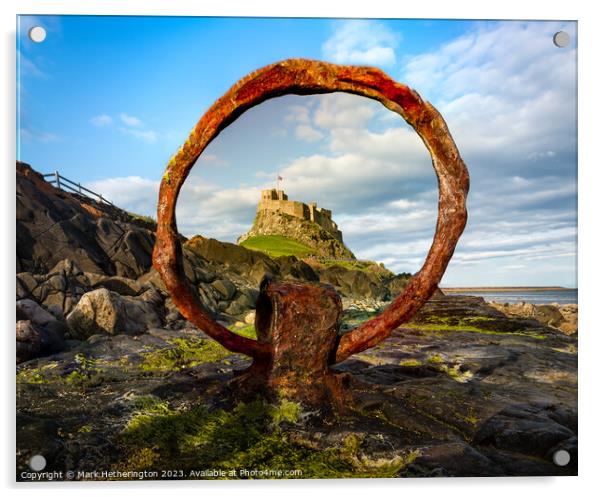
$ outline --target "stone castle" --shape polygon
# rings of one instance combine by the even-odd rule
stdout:
[[[288,197],[284,191],[275,188],[267,190],[262,190],[261,197],[258,207],[258,212],[263,210],[270,211],[276,211],[316,223],[339,241],[342,242],[342,233],[338,228],[337,224],[332,220],[332,211],[318,207],[315,202],[310,203],[309,205],[299,201],[288,200]]]

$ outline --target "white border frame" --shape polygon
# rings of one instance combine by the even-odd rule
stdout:
[[[72,491],[103,495],[109,490],[119,493],[137,490],[153,495],[163,495],[172,488],[178,493],[225,492],[251,497],[269,495],[305,495],[320,490],[347,496],[363,495],[374,487],[391,496],[411,492],[434,492],[450,497],[457,495],[465,496],[468,491],[504,496],[519,489],[549,495],[589,495],[596,488],[600,437],[598,432],[600,356],[602,347],[596,311],[599,305],[597,291],[600,280],[600,231],[600,163],[596,161],[598,118],[601,87],[599,55],[601,27],[592,2],[564,1],[528,2],[524,0],[499,0],[495,3],[465,0],[380,3],[355,0],[340,1],[308,0],[296,3],[268,0],[256,0],[252,2],[219,2],[196,5],[188,0],[101,0],[77,3],[69,0],[6,0],[0,4],[3,36],[2,107],[7,111],[0,122],[5,160],[3,188],[2,243],[1,302],[5,326],[3,375],[6,398],[1,412],[4,446],[0,454],[0,467],[3,471],[2,483],[11,492],[57,495]],[[511,478],[476,478],[409,480],[348,480],[225,482],[204,481],[194,482],[53,483],[14,484],[15,465],[14,444],[14,344],[10,330],[14,326],[15,214],[14,192],[15,128],[15,30],[17,13],[30,14],[201,15],[205,16],[330,17],[489,19],[546,19],[577,20],[579,41],[579,115],[579,293],[581,336],[579,351],[579,424],[581,434],[579,452],[579,477]]]

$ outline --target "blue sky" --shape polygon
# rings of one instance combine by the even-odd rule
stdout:
[[[576,285],[577,186],[576,99],[576,23],[564,22],[300,19],[265,19],[146,17],[25,16],[18,19],[19,126],[17,156],[41,172],[58,171],[99,191],[122,207],[143,214],[154,214],[160,177],[170,156],[178,149],[204,111],[236,81],[250,71],[280,59],[300,57],[380,67],[397,80],[409,84],[441,111],[470,171],[469,223],[443,281],[443,285]],[[426,149],[415,133],[397,116],[373,101],[344,93],[306,97],[290,96],[273,99],[245,113],[205,150],[184,187],[178,207],[179,228],[185,235],[204,234],[232,242],[251,225],[260,189],[273,186],[278,172],[290,197],[331,208],[347,243],[358,257],[379,260],[395,271],[418,271],[431,243],[436,219],[437,182]],[[49,34],[42,44],[34,44],[26,36],[32,25],[43,25]],[[571,35],[571,45],[561,49],[552,44],[552,35],[561,28]]]

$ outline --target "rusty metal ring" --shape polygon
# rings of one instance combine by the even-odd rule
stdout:
[[[468,172],[444,121],[436,109],[408,87],[393,80],[380,70],[372,67],[342,66],[319,61],[300,59],[288,59],[254,71],[240,80],[212,105],[198,122],[185,143],[169,162],[161,182],[159,197],[157,236],[153,256],[153,263],[183,316],[227,348],[257,358],[269,358],[271,345],[239,336],[218,323],[204,310],[195,292],[187,281],[183,270],[181,245],[178,236],[175,214],[176,201],[180,190],[193,165],[207,145],[226,127],[247,110],[268,99],[289,94],[305,95],[338,92],[352,93],[379,101],[390,110],[402,116],[417,132],[430,152],[439,185],[438,216],[434,240],[421,270],[414,276],[405,289],[381,314],[341,337],[336,354],[336,362],[375,345],[384,339],[400,324],[409,320],[432,295],[443,275],[467,221],[466,200],[469,184]]]

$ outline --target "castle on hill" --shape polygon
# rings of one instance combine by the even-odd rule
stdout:
[[[316,223],[325,230],[329,232],[333,237],[342,242],[342,233],[338,228],[337,224],[332,220],[332,211],[317,206],[316,202],[311,202],[309,205],[299,201],[288,200],[288,195],[282,190],[274,188],[262,191],[260,201],[258,205],[258,212],[263,210],[268,211],[278,211],[285,214]]]

